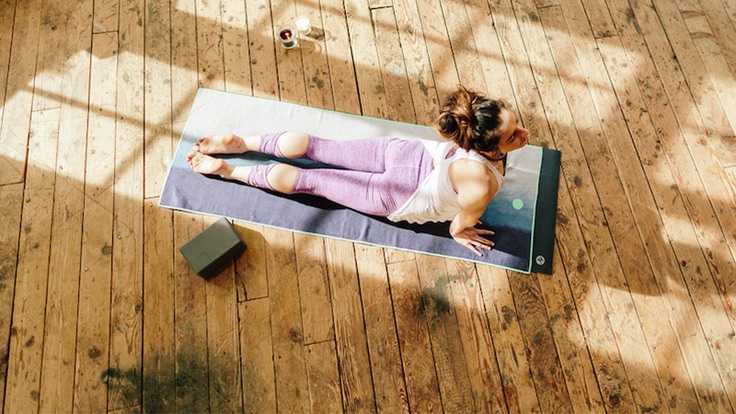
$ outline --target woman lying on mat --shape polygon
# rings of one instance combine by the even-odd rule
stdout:
[[[195,143],[187,159],[195,173],[216,174],[228,179],[286,194],[305,193],[320,196],[366,214],[385,217],[394,222],[405,220],[414,223],[451,221],[449,234],[459,243],[480,256],[480,250],[490,250],[494,243],[483,236],[494,235],[492,231],[475,227],[490,201],[500,189],[504,180],[506,154],[527,144],[529,131],[523,128],[516,116],[503,101],[492,100],[459,86],[457,91],[447,98],[436,124],[437,130],[446,142],[389,138],[370,138],[355,140],[328,140],[303,132],[270,133],[242,138],[233,134],[205,137]],[[285,158],[308,158],[337,168],[300,169],[284,162],[250,166],[234,166],[219,158],[213,158],[207,154],[242,153],[247,151],[257,151]]]

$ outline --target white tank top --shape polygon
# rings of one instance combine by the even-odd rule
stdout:
[[[503,184],[504,179],[500,172],[494,167],[490,161],[475,151],[467,151],[458,147],[452,142],[423,141],[425,146],[432,156],[435,167],[406,202],[397,210],[388,216],[389,220],[396,222],[404,220],[413,223],[438,222],[451,221],[460,211],[457,196],[449,177],[449,168],[452,162],[461,159],[470,159],[481,163],[491,170],[498,180],[499,191]],[[453,149],[454,153],[448,156]]]

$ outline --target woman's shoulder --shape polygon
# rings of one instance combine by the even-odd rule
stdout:
[[[497,176],[502,182],[505,169],[505,159],[496,160],[492,160],[480,153],[474,150],[468,150],[458,149],[458,154],[455,155],[453,161],[464,161],[464,164],[468,166],[475,164],[478,171],[484,171],[493,176]]]
[[[469,169],[474,171],[479,174],[486,172],[490,172],[489,170],[493,168],[492,162],[476,151],[472,150],[467,150],[457,147],[454,151],[448,158],[451,164],[462,165],[464,169]]]
[[[452,162],[448,171],[450,180],[453,185],[458,192],[464,188],[472,190],[474,192],[495,194],[498,188],[498,181],[493,173],[487,165],[478,162],[469,158],[461,158]]]

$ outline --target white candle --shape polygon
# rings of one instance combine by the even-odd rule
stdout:
[[[311,24],[309,18],[305,16],[299,16],[296,20],[296,27],[300,34],[305,35],[309,34],[311,31]]]

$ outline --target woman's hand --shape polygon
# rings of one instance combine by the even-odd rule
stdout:
[[[496,234],[493,231],[485,229],[481,229],[474,227],[466,227],[452,237],[455,241],[469,249],[478,256],[483,256],[479,249],[488,251],[492,249],[494,243],[482,236],[488,235],[488,236]]]

